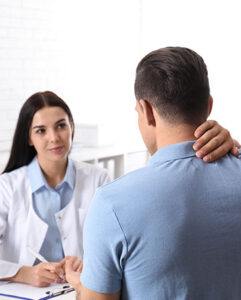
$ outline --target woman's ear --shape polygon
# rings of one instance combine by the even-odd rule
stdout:
[[[33,145],[31,138],[29,137],[28,141],[28,145],[30,146],[34,146]]]

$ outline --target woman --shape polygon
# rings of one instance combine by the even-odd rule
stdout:
[[[0,280],[7,280],[26,283],[36,286],[47,286],[56,280],[62,282],[63,269],[65,258],[70,256],[76,271],[81,269],[83,252],[82,243],[82,228],[89,204],[97,188],[110,180],[106,172],[89,164],[72,161],[68,156],[71,148],[74,131],[74,124],[71,112],[65,102],[54,93],[48,91],[34,94],[26,101],[21,109],[15,132],[9,160],[0,178],[0,243],[2,243],[2,253],[0,263]],[[29,251],[29,247],[34,249],[51,263],[41,262]]]

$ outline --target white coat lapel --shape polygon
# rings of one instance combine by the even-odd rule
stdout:
[[[39,252],[40,249],[47,233],[48,225],[39,218],[35,212],[32,205],[32,200],[31,203],[29,211],[27,218],[26,231],[22,245],[22,247],[19,260],[24,265],[33,265],[34,261],[35,261],[36,257],[28,251],[26,247],[27,245],[33,248],[37,251]]]

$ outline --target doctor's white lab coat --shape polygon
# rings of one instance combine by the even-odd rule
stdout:
[[[32,266],[36,258],[26,249],[27,244],[39,252],[47,232],[48,225],[38,217],[34,210],[32,203],[32,195],[26,165],[25,166],[0,176],[0,243],[2,248],[0,260],[0,279],[14,276],[22,265]],[[106,171],[86,163],[74,162],[76,167],[76,179],[75,188],[72,199],[67,206],[55,214],[57,224],[61,238],[65,256],[74,256],[83,257],[83,246],[82,241],[83,225],[90,202],[97,188],[102,185],[110,181],[109,177]]]

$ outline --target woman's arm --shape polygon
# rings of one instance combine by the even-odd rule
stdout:
[[[38,265],[32,266],[25,266],[21,267],[17,273],[12,277],[6,279],[6,280],[15,282],[19,282],[32,285],[34,286],[41,287],[49,286],[51,284],[56,281],[60,283],[65,282],[59,277],[63,275],[63,271],[60,263],[39,263]]]

